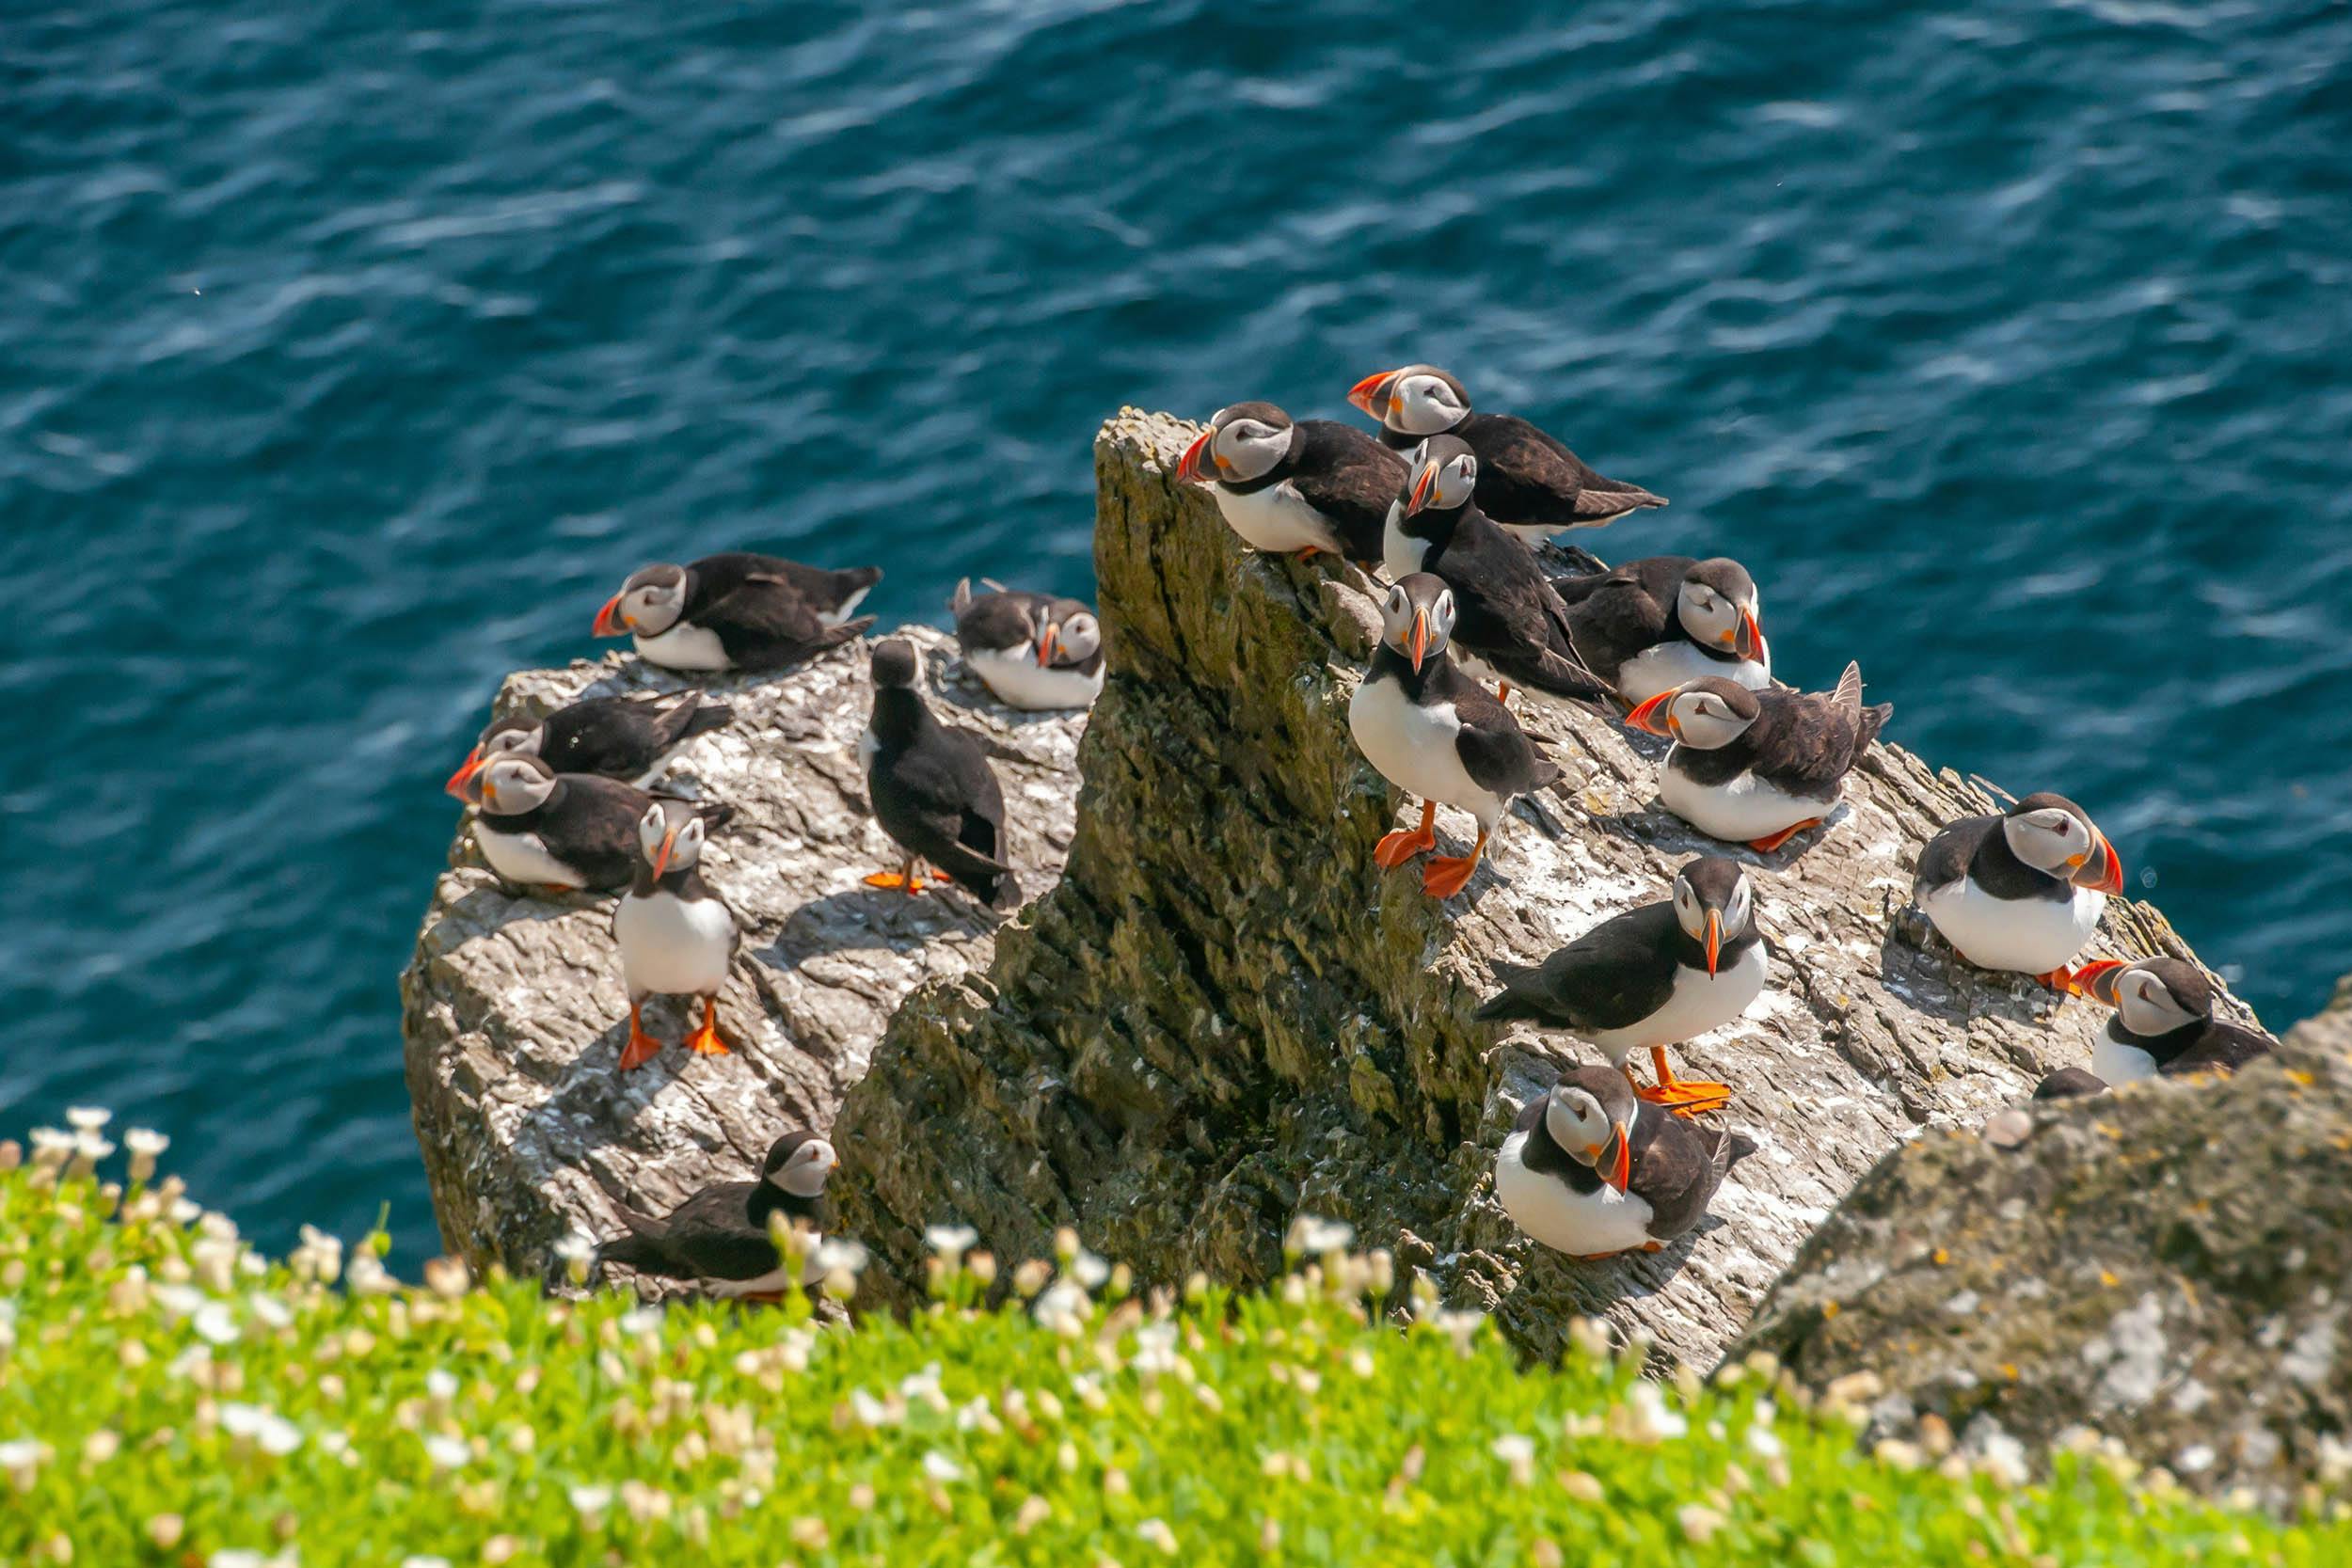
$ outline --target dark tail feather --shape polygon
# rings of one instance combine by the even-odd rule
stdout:
[[[1548,1016],[1539,988],[1541,972],[1538,968],[1498,961],[1492,965],[1495,977],[1503,987],[1502,990],[1484,1003],[1474,1016],[1480,1021],[1543,1021]]]
[[[717,831],[725,827],[732,821],[736,814],[736,808],[731,802],[723,801],[697,801],[698,814],[708,831]]]
[[[850,593],[870,588],[882,580],[884,573],[881,567],[866,566],[838,570],[834,574],[836,580],[844,586],[843,598],[847,598]]]
[[[974,892],[993,909],[1006,911],[1017,908],[1023,899],[1023,892],[1015,877],[1009,872],[994,875],[989,880],[991,885],[983,888],[975,883]]]
[[[618,1263],[641,1273],[665,1274],[669,1266],[664,1254],[655,1243],[642,1235],[630,1234],[604,1243],[597,1248],[591,1264],[591,1281],[599,1280],[606,1263]]]
[[[733,721],[736,713],[726,703],[704,700],[698,691],[694,696],[695,705],[691,716],[678,738],[687,739],[723,728]]]
[[[1875,739],[1891,718],[1893,706],[1890,702],[1864,708],[1862,713],[1856,746],[1857,755]]]
[[[846,643],[863,635],[875,625],[877,616],[866,615],[821,631],[805,647],[808,656]]]
[[[1517,683],[1565,700],[1605,705],[1610,698],[1610,690],[1594,677],[1547,648],[1540,661],[1531,664],[1521,660],[1517,668],[1502,672]]]
[[[1755,1141],[1742,1133],[1732,1132],[1724,1135],[1723,1144],[1726,1151],[1723,1164],[1726,1170],[1747,1157],[1758,1152],[1759,1147]]]

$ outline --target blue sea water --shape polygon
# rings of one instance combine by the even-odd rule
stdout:
[[[1248,396],[1334,418],[1358,376],[1413,358],[1455,369],[1484,404],[1534,416],[1601,467],[1675,499],[1596,542],[1604,555],[1732,552],[1758,576],[1781,673],[1818,685],[1858,657],[1899,738],[1937,762],[2085,801],[2184,932],[2278,1025],[2309,1012],[2352,958],[2345,772],[2352,760],[2352,9],[2313,0],[1989,0],[1964,5],[1600,3],[1546,18],[1520,7],[708,4],[16,0],[0,28],[0,689],[16,727],[5,750],[0,1121],[9,1132],[93,1101],[169,1132],[199,1192],[276,1246],[305,1218],[354,1232],[388,1200],[405,1251],[434,1243],[401,1075],[395,981],[455,816],[438,791],[505,671],[584,654],[596,605],[635,565],[741,545],[889,568],[872,609],[934,620],[961,574],[1088,592],[1091,431],[1122,402],[1199,414]]]

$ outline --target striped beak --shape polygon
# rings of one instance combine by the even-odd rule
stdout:
[[[624,594],[615,594],[600,610],[594,625],[593,635],[599,637],[614,637],[624,635],[628,628],[619,610]]]
[[[1351,404],[1371,417],[1385,423],[1391,405],[1388,388],[1399,372],[1383,371],[1365,377],[1351,389],[1347,399]]]
[[[655,879],[659,880],[664,873],[673,855],[678,830],[673,829],[666,832],[654,858],[652,868]]]
[[[449,779],[444,786],[446,794],[461,800],[467,799],[466,791],[468,783],[483,762],[483,748],[478,745],[472,749],[463,764]]]
[[[1036,646],[1037,661],[1040,667],[1050,667],[1057,648],[1057,627],[1048,625],[1039,636]]]
[[[1428,614],[1426,609],[1416,609],[1407,650],[1413,673],[1417,674],[1421,672],[1425,657],[1429,636]]]
[[[2109,840],[2093,828],[2094,849],[2074,865],[2070,880],[2074,885],[2108,895],[2121,895],[2123,890],[2123,871],[2118,855]]]
[[[1180,482],[1195,483],[1205,483],[1208,477],[1203,471],[1202,460],[1216,433],[1214,429],[1205,431],[1186,448],[1176,467],[1175,476]]]
[[[1754,660],[1762,657],[1765,643],[1758,621],[1753,613],[1743,609],[1741,612],[1741,624],[1735,645],[1735,652],[1742,660]]]
[[[1708,911],[1705,948],[1708,972],[1711,978],[1717,974],[1719,954],[1721,943],[1722,917],[1720,911],[1711,909]]]
[[[2118,1006],[2117,986],[2122,972],[2130,966],[2125,960],[2110,959],[2094,960],[2072,970],[2068,990],[2110,1007]]]
[[[1433,461],[1425,464],[1417,475],[1405,510],[1406,515],[1413,515],[1422,510],[1434,489],[1438,465]]]
[[[1655,695],[1636,706],[1627,715],[1625,722],[1629,727],[1663,737],[1673,738],[1671,730],[1665,726],[1672,721],[1665,711],[1677,690],[1671,689]]]
[[[1630,1157],[1629,1130],[1623,1121],[1613,1122],[1614,1158],[1610,1168],[1603,1176],[1603,1180],[1612,1187],[1622,1195],[1629,1188]]]

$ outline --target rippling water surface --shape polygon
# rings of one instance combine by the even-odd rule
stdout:
[[[454,816],[437,791],[504,671],[587,653],[594,607],[636,564],[741,544],[887,565],[884,617],[933,617],[960,574],[1088,591],[1091,430],[1122,402],[1199,413],[1249,395],[1332,417],[1359,374],[1433,358],[1676,504],[1604,538],[1602,553],[1734,552],[1757,573],[1784,673],[1820,684],[1857,656],[1902,739],[1940,763],[2083,800],[2187,936],[2277,1024],[2312,1010],[2352,958],[2345,775],[2352,759],[2352,12],[2334,3],[1786,5],[1601,4],[1544,23],[1515,8],[946,7],[552,4],[18,3],[0,34],[0,692],[16,722],[0,782],[7,860],[0,1118],[10,1132],[91,1100],[173,1133],[199,1189],[275,1245],[304,1217],[358,1229],[387,1198],[408,1248],[432,1239],[401,1076],[395,981]]]

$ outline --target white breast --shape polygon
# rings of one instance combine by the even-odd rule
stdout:
[[[1391,783],[1409,793],[1470,811],[1489,833],[1501,822],[1505,802],[1473,783],[1462,763],[1456,742],[1462,725],[1452,704],[1423,705],[1412,702],[1395,679],[1366,679],[1359,685],[1348,709],[1351,732],[1364,756]]]
[[[491,826],[491,817],[476,816],[475,839],[485,857],[501,877],[514,884],[583,887],[586,881],[580,874],[550,855],[538,834],[503,832]]]
[[[1631,1051],[1683,1043],[1738,1020],[1761,993],[1767,972],[1763,944],[1757,942],[1745,949],[1738,960],[1710,976],[1700,971],[1677,965],[1671,993],[1665,1005],[1648,1018],[1621,1029],[1582,1032],[1581,1037],[1603,1051],[1619,1066]]]
[[[820,624],[828,628],[839,626],[854,616],[858,607],[870,591],[870,586],[854,591],[834,611],[821,612],[818,617]]]
[[[2094,1039],[2091,1071],[2111,1086],[2152,1079],[2158,1075],[2157,1065],[2153,1055],[2142,1048],[2115,1039],[2109,1031],[2103,1030]]]
[[[1337,552],[1340,541],[1328,521],[1304,499],[1289,479],[1248,494],[1234,492],[1222,484],[1213,486],[1222,515],[1234,532],[1254,548],[1273,552],[1289,552],[1311,547]]]
[[[1637,654],[1620,665],[1614,681],[1619,692],[1628,702],[1639,703],[1687,682],[1709,676],[1724,676],[1752,690],[1762,690],[1771,684],[1769,660],[1723,661],[1708,657],[1696,644],[1677,636]]]
[[[734,946],[735,926],[726,908],[714,899],[683,900],[662,890],[646,896],[624,895],[615,911],[614,926],[627,987],[632,998],[652,995],[714,996],[723,988]]]
[[[743,1280],[707,1279],[698,1281],[699,1287],[710,1295],[730,1298],[750,1294],[776,1292],[795,1288],[796,1282],[787,1271],[780,1267],[763,1275]],[[823,1271],[816,1263],[816,1254],[822,1242],[821,1235],[807,1233],[803,1243],[804,1262],[798,1284],[815,1284],[823,1277]]]
[[[2036,898],[2011,900],[1996,898],[1964,876],[1942,887],[1920,891],[1917,902],[1934,926],[1970,963],[1984,968],[2042,975],[2068,964],[2086,945],[2100,921],[2107,897],[2095,890],[2076,888],[2066,902]]]
[[[1516,1225],[1539,1243],[1574,1257],[1590,1257],[1639,1247],[1648,1242],[1652,1211],[1647,1201],[1629,1193],[1621,1194],[1604,1184],[1589,1195],[1579,1194],[1559,1180],[1529,1169],[1521,1158],[1529,1133],[1516,1131],[1506,1140],[1495,1163],[1497,1198]]]
[[[633,642],[640,657],[652,663],[674,670],[700,672],[720,672],[733,668],[717,635],[707,629],[682,623],[653,638],[639,634]]]
[[[1723,784],[1702,784],[1672,767],[1675,752],[1671,750],[1660,769],[1660,794],[1669,810],[1708,835],[1728,842],[1742,843],[1770,836],[1810,818],[1825,816],[1836,803],[1836,795],[1827,800],[1793,795],[1750,772],[1742,772]]]
[[[965,660],[997,698],[1010,705],[1025,709],[1077,708],[1090,705],[1103,689],[1106,666],[1101,664],[1089,674],[1072,670],[1039,666],[1031,649],[1026,644],[1009,649],[966,648]]]
[[[1429,542],[1406,534],[1402,530],[1402,502],[1392,501],[1386,517],[1383,532],[1383,562],[1386,573],[1392,582],[1421,570],[1430,548]]]

